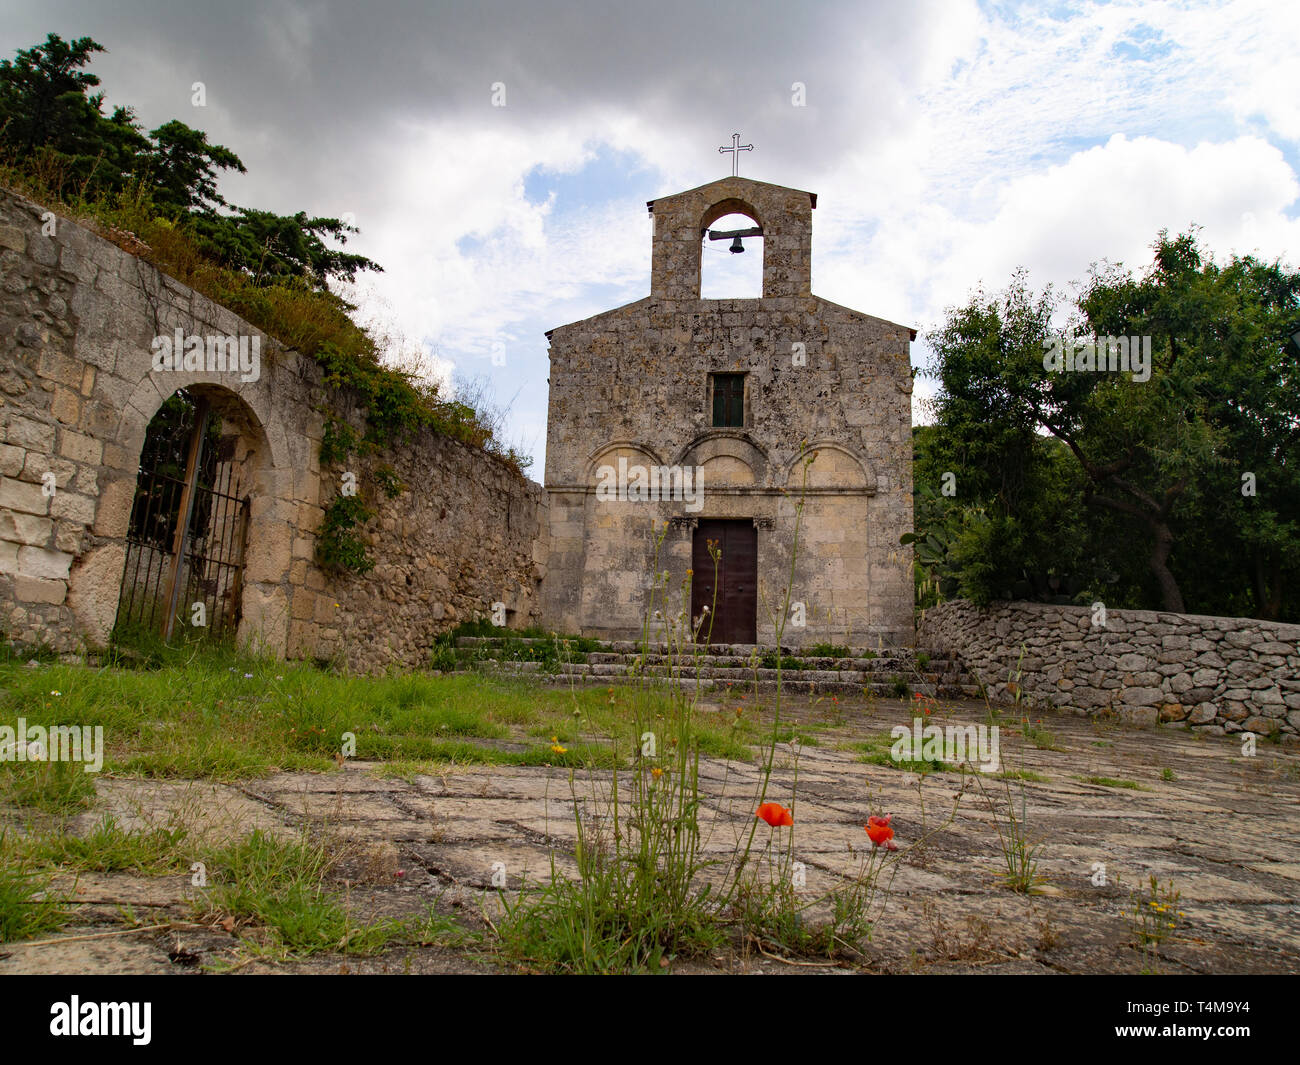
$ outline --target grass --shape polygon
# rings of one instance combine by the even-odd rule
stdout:
[[[1022,782],[1019,789],[1019,810],[1017,811],[1017,796],[1013,796],[1010,781],[1017,776],[1012,770],[997,774],[1002,781],[1001,802],[997,796],[990,797],[977,773],[975,780],[992,813],[1003,862],[1002,882],[1012,891],[1024,894],[1033,894],[1045,879],[1038,871],[1039,858],[1043,845],[1043,840],[1032,841],[1029,834],[1027,819],[1027,800]]]
[[[817,737],[813,734],[812,730],[819,730],[825,728],[825,725],[813,724],[806,724],[796,727],[783,726],[775,731],[774,735],[776,743],[787,744],[796,742],[803,746],[818,746],[819,742]]]
[[[77,836],[61,832],[27,836],[12,845],[26,860],[81,871],[110,872],[128,871],[144,875],[159,876],[189,868],[189,856],[179,850],[189,837],[188,829],[177,825],[133,832],[123,829],[113,816],[103,818],[87,835]]]
[[[51,876],[49,872],[34,868],[28,859],[8,855],[9,845],[5,834],[0,834],[0,855],[6,860],[0,861],[0,942],[11,942],[34,937],[44,933],[56,930],[66,922],[68,914],[59,899],[50,897],[48,892]]]
[[[588,661],[589,654],[602,649],[601,641],[595,638],[559,634],[537,627],[518,629],[503,629],[486,620],[463,623],[436,639],[431,657],[431,668],[447,672],[470,667],[487,660],[502,662],[539,662],[542,673],[557,674],[562,664]],[[497,641],[493,646],[460,648],[456,644],[461,637],[487,637]]]
[[[1038,783],[1049,783],[1051,779],[1046,776],[1033,771],[1021,769],[1016,770],[1007,770],[994,775],[999,779],[1010,780],[1017,780]]]
[[[675,906],[654,904],[668,900],[653,887],[654,867],[641,876],[626,862],[589,838],[586,852],[580,857],[583,875],[574,881],[553,869],[549,883],[522,892],[514,903],[502,896],[504,914],[498,925],[499,946],[507,957],[531,970],[564,974],[599,974],[662,970],[672,957],[703,955],[722,946],[728,937],[709,912],[690,898]]]
[[[1021,734],[1036,748],[1046,750],[1062,750],[1057,746],[1054,734],[1049,730],[1038,727],[1031,723],[1028,717],[1022,716]]]
[[[32,670],[21,657],[0,658],[0,721],[25,716],[29,725],[67,723],[104,726],[104,773],[120,776],[229,780],[258,777],[274,771],[331,770],[349,732],[355,742],[354,758],[380,761],[531,766],[547,764],[613,766],[611,742],[637,714],[653,719],[671,710],[671,696],[660,688],[547,688],[520,678],[414,673],[364,677],[242,654],[221,646],[190,646],[108,657],[109,664],[95,667],[49,663]],[[94,792],[94,776],[69,763],[0,763],[0,796],[25,807],[66,814],[85,807]],[[691,737],[704,754],[742,761],[752,760],[758,725],[722,714],[707,714],[693,721]],[[552,752],[551,735],[565,736],[566,755]]]
[[[192,904],[196,915],[237,935],[253,954],[279,958],[300,957],[329,952],[356,955],[376,955],[395,943],[460,942],[467,938],[451,918],[437,914],[432,908],[417,917],[361,918],[331,883],[331,873],[343,848],[305,834],[287,842],[257,829],[243,839],[211,845],[193,837],[180,825],[128,831],[110,816],[80,837],[62,831],[0,837],[0,941],[22,940],[61,927],[70,917],[59,900],[45,896],[54,872],[128,872],[144,876],[187,874],[201,861],[209,882]]]
[[[857,761],[868,764],[888,767],[905,771],[923,773],[953,771],[957,768],[939,760],[915,758],[909,759],[894,759],[892,752],[892,748],[896,741],[889,733],[880,733],[866,740],[853,742],[844,745],[845,749],[860,752]]]
[[[39,810],[46,813],[67,815],[89,807],[93,803],[96,792],[93,774],[85,773],[83,765],[67,762],[5,762],[0,770],[0,800],[16,805]]]
[[[326,844],[305,836],[286,842],[257,830],[245,838],[210,854],[207,868],[213,879],[209,892],[195,904],[198,914],[238,930],[254,952],[279,957],[300,957],[323,953],[366,956],[378,954],[397,941],[431,942],[455,935],[454,923],[431,909],[421,917],[404,919],[391,917],[362,921],[324,884],[333,859]]]
[[[1132,910],[1126,915],[1134,947],[1142,952],[1145,959],[1143,974],[1155,974],[1159,972],[1159,948],[1175,934],[1185,915],[1178,907],[1182,893],[1174,888],[1172,880],[1163,886],[1155,875],[1151,874],[1145,887],[1132,891],[1130,903]]]
[[[798,657],[781,655],[774,650],[765,652],[759,657],[759,666],[764,669],[774,670],[779,668],[784,671],[798,671],[808,668],[807,664],[802,658]]]
[[[1083,782],[1110,788],[1125,789],[1141,791],[1151,791],[1149,787],[1140,783],[1130,780],[1100,776],[1088,776],[1077,778]]]

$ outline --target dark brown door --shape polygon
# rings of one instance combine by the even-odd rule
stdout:
[[[712,628],[707,618],[699,628],[698,641],[717,643],[756,643],[757,532],[751,519],[738,520],[701,520],[694,534],[693,546],[692,619],[702,616],[704,607],[708,606],[712,615]],[[714,592],[715,564],[708,550],[709,540],[713,540],[722,553],[716,564],[717,591],[716,602]]]

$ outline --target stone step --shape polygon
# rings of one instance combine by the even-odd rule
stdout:
[[[697,666],[691,663],[647,665],[637,670],[635,662],[575,662],[557,663],[559,671],[598,677],[623,678],[643,674],[656,676],[676,675],[716,679],[736,684],[744,684],[754,679],[775,681],[778,677],[777,669],[730,666]],[[925,683],[957,682],[967,677],[959,670],[910,669],[884,676],[879,671],[851,670],[782,669],[780,677],[820,682],[836,681],[850,684],[875,683],[891,683],[896,676],[906,682],[910,679]],[[537,672],[542,664],[535,661],[490,658],[476,660],[482,664],[498,667],[516,666],[520,672]]]
[[[735,671],[712,669],[672,671],[660,667],[645,670],[645,679],[654,684],[675,684],[688,688],[697,686],[718,691],[730,688],[740,692],[777,690],[777,670],[759,670],[756,683],[753,670]],[[810,671],[782,671],[780,682],[781,690],[793,692],[836,692],[899,697],[894,682],[856,672]],[[637,679],[618,667],[582,663],[560,663],[555,673],[541,672],[540,663],[482,659],[477,664],[480,668],[511,675],[525,675],[551,683],[607,684],[613,682],[624,683]],[[919,673],[899,677],[909,692],[947,698],[977,698],[980,689],[965,676]]]
[[[836,658],[803,656],[795,654],[781,657],[794,660],[798,665],[783,663],[782,670],[807,669],[887,672],[910,668],[915,662],[915,656],[898,655],[857,658]],[[669,656],[662,654],[650,654],[643,657],[647,665],[658,665],[668,662],[741,668],[752,668],[752,658],[728,655]],[[629,663],[639,660],[643,656],[608,652],[590,652],[584,656],[591,663],[612,664]],[[949,658],[930,657],[927,664],[944,668],[957,665]]]
[[[908,686],[909,696],[899,696],[891,685],[877,682],[857,684],[840,681],[812,681],[805,679],[793,679],[783,676],[779,687],[787,694],[839,694],[857,696],[867,694],[883,698],[909,698],[914,692],[934,698],[979,699],[979,688],[974,684],[914,683]],[[646,681],[655,686],[674,686],[689,690],[697,688],[719,694],[729,688],[722,680],[688,677],[648,677]],[[559,672],[529,674],[534,680],[549,684],[595,686],[609,683],[614,679],[597,675]],[[774,692],[777,688],[776,680],[761,680],[755,684],[752,680],[743,685],[732,685],[730,691],[741,694]],[[505,668],[500,671],[513,675],[515,670]],[[628,678],[618,678],[618,683],[626,683]]]
[[[501,656],[508,650],[518,654],[518,648],[555,647],[555,640],[537,638],[465,637],[457,640],[458,654],[465,668],[480,668],[528,676],[551,683],[593,684],[634,681],[640,676],[655,684],[675,684],[684,688],[771,692],[780,684],[782,691],[863,694],[897,698],[900,682],[912,693],[950,698],[975,698],[980,689],[955,658],[926,654],[924,667],[917,664],[918,650],[894,647],[880,652],[860,647],[846,657],[802,656],[797,648],[782,648],[782,670],[759,664],[755,669],[755,651],[760,663],[773,657],[775,649],[745,645],[710,645],[693,654],[658,643],[645,650],[635,641],[599,641],[599,650],[580,652],[569,648],[571,657],[543,669],[543,663]]]
[[[573,660],[604,664],[630,664],[643,659],[648,666],[668,662],[739,668],[753,668],[753,654],[721,653],[722,648],[715,647],[697,654],[670,654],[661,648],[648,653],[606,650],[585,652],[571,651]],[[846,657],[810,656],[800,654],[797,649],[787,649],[780,657],[795,660],[791,663],[783,663],[782,670],[805,669],[893,672],[915,668],[916,651],[895,649],[879,654],[868,652]],[[479,652],[504,649],[504,641],[498,638],[459,638],[457,649]],[[942,672],[960,668],[958,660],[942,654],[927,655],[927,667]],[[517,641],[518,645],[531,648],[548,644],[545,640],[527,639]],[[760,655],[760,662],[771,657],[772,649],[764,649]]]
[[[564,645],[564,637],[551,638],[495,636],[491,637],[458,637],[455,644],[459,648],[475,648],[499,646],[506,640],[527,647]],[[771,646],[742,644],[713,644],[699,647],[700,653],[717,656],[747,658],[756,651],[760,656],[775,652],[776,648]],[[913,657],[917,652],[911,648],[858,646],[846,648],[846,658],[861,659],[883,658],[904,659]],[[607,653],[629,655],[641,654],[643,647],[639,641],[598,641],[601,650],[587,653]],[[779,651],[784,657],[800,657],[803,653],[799,647],[782,646]],[[651,653],[664,654],[672,650],[667,644],[653,642],[648,646]]]

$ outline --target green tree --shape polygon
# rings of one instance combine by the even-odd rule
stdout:
[[[922,521],[940,516],[949,545],[946,555],[947,581],[940,584],[944,596],[956,593],[980,603],[1002,597],[1068,600],[1106,579],[1107,568],[1085,552],[1076,538],[1061,534],[1082,516],[1078,470],[1061,443],[1044,434],[1024,396],[1042,372],[1043,339],[1049,335],[1053,304],[1050,291],[1036,297],[1029,291],[1021,273],[1004,293],[977,293],[966,306],[950,312],[947,322],[929,338],[936,352],[939,393],[931,405],[936,425],[916,430],[917,535],[923,533]]]
[[[342,245],[357,229],[336,218],[311,217],[304,212],[286,215],[229,205],[217,189],[222,171],[245,172],[244,164],[230,148],[209,142],[206,133],[174,119],[144,135],[131,109],[119,107],[105,117],[102,93],[89,94],[101,81],[83,69],[104,47],[87,36],[67,42],[51,33],[43,44],[18,52],[14,60],[0,61],[0,150],[30,172],[40,172],[59,195],[82,201],[129,189],[131,200],[156,216],[184,224],[214,261],[241,271],[262,285],[292,281],[325,290],[332,280],[354,281],[357,272],[381,269],[368,258],[328,246],[329,238]]]
[[[973,501],[989,506],[991,521],[982,543],[968,539],[953,555],[962,569],[961,588],[991,596],[1020,570],[1031,585],[1036,571],[1087,589],[1110,583],[1109,601],[1126,605],[1254,614],[1265,617],[1295,616],[1294,590],[1300,549],[1299,481],[1300,411],[1294,343],[1300,275],[1246,256],[1219,268],[1190,233],[1173,238],[1162,232],[1154,246],[1154,263],[1140,279],[1116,267],[1094,268],[1069,320],[1074,334],[1097,337],[1151,337],[1149,374],[1047,368],[1056,303],[1050,289],[1036,297],[1018,272],[1005,292],[989,297],[979,292],[931,337],[938,357],[935,456],[962,468]],[[1055,523],[1054,544],[1043,540],[1042,528]]]
[[[1099,334],[1151,334],[1160,367],[1149,384],[1151,416],[1168,419],[1162,426],[1145,426],[1150,463],[1161,463],[1170,475],[1164,496],[1135,502],[1175,519],[1189,548],[1169,570],[1199,609],[1280,618],[1287,587],[1294,589],[1300,552],[1300,395],[1294,334],[1300,329],[1300,275],[1274,263],[1234,255],[1225,266],[1217,265],[1192,231],[1172,238],[1162,230],[1155,245],[1154,266],[1140,279],[1118,270],[1094,270],[1078,304],[1088,325]]]
[[[0,60],[0,136],[4,143],[28,154],[44,144],[70,155],[92,153],[98,146],[98,126],[102,118],[98,104],[102,98],[88,96],[89,90],[101,84],[98,76],[82,71],[94,53],[106,50],[91,38],[79,38],[67,43],[51,32],[44,45],[18,51],[15,60]]]
[[[331,248],[325,242],[326,236],[345,244],[349,235],[359,231],[338,219],[309,217],[303,211],[290,217],[247,208],[237,208],[235,216],[208,216],[195,219],[195,230],[206,248],[220,263],[245,271],[261,283],[276,283],[299,278],[325,289],[332,278],[352,282],[359,271],[380,271],[380,267],[366,257]]]
[[[152,143],[142,160],[151,181],[154,202],[161,207],[182,211],[214,214],[217,207],[226,206],[226,201],[217,193],[216,184],[218,170],[233,170],[240,173],[246,172],[242,161],[226,147],[209,144],[206,134],[173,119],[150,133]]]

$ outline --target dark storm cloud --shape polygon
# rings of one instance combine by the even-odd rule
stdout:
[[[901,91],[925,41],[915,28],[926,13],[918,6],[865,3],[531,3],[303,2],[178,4],[149,0],[106,3],[54,1],[38,7],[6,1],[0,42],[6,55],[42,40],[46,32],[92,36],[111,51],[94,61],[111,103],[131,103],[148,127],[178,116],[241,154],[253,173],[237,185],[284,195],[265,167],[294,171],[294,186],[308,192],[361,179],[366,142],[389,140],[414,125],[449,119],[533,128],[595,115],[626,113],[673,130],[684,152],[712,151],[734,129],[762,130],[768,159],[817,160],[817,170],[829,165],[852,140],[882,133],[903,114]],[[205,82],[209,106],[203,111],[189,106],[192,82]],[[490,85],[505,83],[509,107],[490,108]],[[808,108],[791,107],[791,84],[807,84]]]

